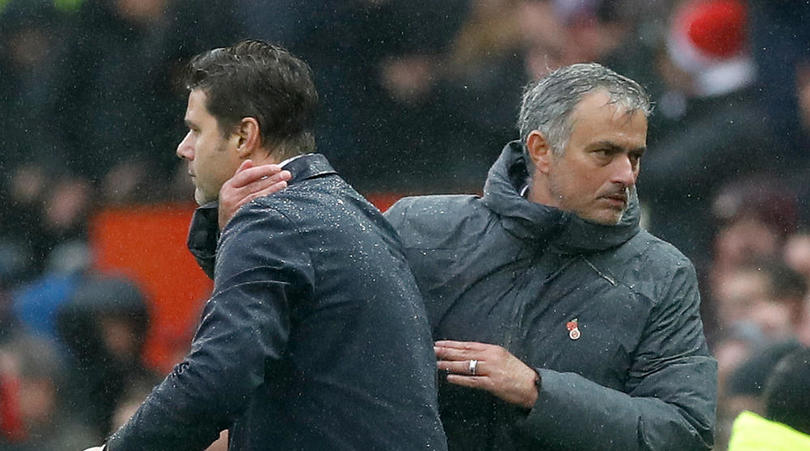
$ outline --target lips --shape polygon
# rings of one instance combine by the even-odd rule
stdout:
[[[628,198],[625,193],[617,193],[601,196],[601,198],[606,199],[615,203],[619,204],[623,206],[627,205]]]

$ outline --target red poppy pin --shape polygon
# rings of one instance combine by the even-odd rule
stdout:
[[[576,318],[566,323],[566,327],[569,332],[569,338],[572,340],[577,340],[581,337],[581,333],[578,327],[578,321]]]

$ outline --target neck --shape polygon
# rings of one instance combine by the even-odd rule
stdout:
[[[559,207],[559,198],[552,195],[547,183],[543,180],[538,180],[534,178],[529,181],[529,186],[527,194],[527,199],[532,202],[553,207]]]
[[[283,160],[279,160],[274,153],[267,150],[262,149],[261,151],[252,153],[254,154],[250,156],[250,158],[256,166],[260,165],[271,164],[278,164]]]

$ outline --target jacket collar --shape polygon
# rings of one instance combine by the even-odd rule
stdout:
[[[293,184],[305,180],[322,176],[336,174],[336,172],[332,167],[324,155],[316,153],[310,153],[294,159],[285,165],[284,169],[290,171],[292,175],[292,178],[288,184]]]
[[[187,241],[188,248],[206,274],[213,279],[216,247],[220,236],[218,225],[218,201],[211,201],[197,208],[192,218]],[[336,173],[326,158],[321,154],[312,153],[300,156],[284,165],[284,169],[290,171],[292,175],[289,185],[305,180]]]
[[[618,225],[603,225],[585,220],[571,213],[538,203],[531,202],[519,195],[519,191],[528,179],[528,175],[523,153],[523,146],[518,140],[507,144],[500,156],[490,170],[484,189],[483,203],[491,210],[500,216],[505,228],[511,233],[521,239],[533,241],[540,245],[549,244],[564,253],[575,253],[607,249],[622,244],[639,232],[639,210],[638,199],[634,189],[631,195],[630,204]]]

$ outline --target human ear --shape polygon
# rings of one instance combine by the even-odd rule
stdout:
[[[239,157],[244,160],[252,157],[261,146],[261,134],[258,122],[254,117],[244,117],[237,126],[233,136]]]
[[[534,169],[543,174],[548,174],[551,163],[552,154],[552,150],[550,145],[542,133],[538,130],[534,130],[528,134],[526,141],[526,145],[529,156],[531,158]]]

